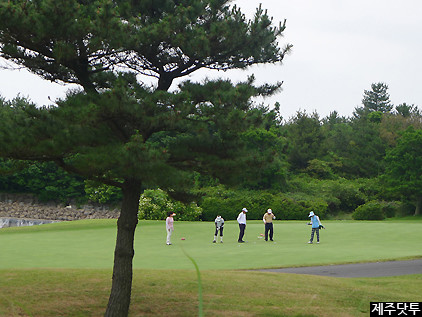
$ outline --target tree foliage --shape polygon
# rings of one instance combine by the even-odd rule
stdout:
[[[321,127],[321,122],[317,113],[310,115],[305,112],[298,111],[295,117],[291,118],[286,127],[288,137],[290,140],[290,146],[288,150],[288,159],[293,169],[299,170],[307,167],[310,160],[314,158],[320,158],[324,153],[324,146],[323,148],[324,136]]]
[[[401,136],[397,141],[397,145],[389,151],[386,156],[387,169],[384,175],[384,180],[391,190],[399,193],[408,198],[413,199],[416,203],[415,215],[420,214],[422,206],[422,130],[417,130],[410,126]]]
[[[231,6],[229,0],[91,1],[67,0],[14,0],[0,3],[0,55],[44,78],[52,81],[79,84],[82,90],[71,93],[53,107],[38,108],[31,104],[2,105],[0,112],[3,124],[0,128],[0,156],[24,160],[52,161],[64,169],[88,179],[121,188],[123,199],[118,225],[111,294],[106,312],[106,316],[127,316],[129,308],[132,276],[133,242],[136,225],[139,199],[143,189],[158,186],[179,199],[185,199],[195,172],[212,175],[222,182],[235,183],[237,174],[246,172],[255,165],[249,163],[257,158],[248,155],[242,135],[251,127],[259,128],[263,122],[262,117],[251,111],[250,97],[260,95],[270,95],[281,87],[281,83],[257,87],[253,86],[253,78],[241,83],[219,80],[202,83],[183,82],[175,90],[168,92],[174,80],[188,75],[201,68],[222,70],[242,69],[255,64],[281,62],[290,49],[290,45],[281,48],[278,41],[285,28],[285,23],[275,24],[260,6],[252,20],[248,20],[236,6]],[[156,85],[149,87],[138,81],[140,74],[156,78]]]
[[[373,115],[378,112],[382,114],[390,112],[393,108],[388,91],[388,85],[384,83],[381,82],[377,83],[373,83],[371,86],[371,90],[364,90],[364,95],[362,101],[363,107],[355,109],[355,116],[359,116],[371,114]]]
[[[169,211],[176,213],[178,220],[187,221],[195,221],[200,219],[203,210],[194,202],[187,203],[183,203],[170,198],[166,192],[160,189],[151,190],[145,190],[141,196],[139,206],[139,213],[138,215],[139,219],[154,220],[165,220]]]

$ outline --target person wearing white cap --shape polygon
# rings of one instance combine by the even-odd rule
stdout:
[[[271,209],[268,209],[266,213],[265,213],[263,217],[263,221],[265,225],[265,241],[268,241],[268,234],[269,232],[270,241],[273,241],[273,219],[275,219],[275,215],[273,213]]]
[[[166,245],[171,245],[171,237],[174,230],[174,224],[173,226],[174,220],[174,218],[172,218],[176,215],[175,213],[170,211],[170,212],[166,213],[168,214],[168,217],[166,219],[166,226],[167,236]]]
[[[213,243],[216,243],[217,238],[218,234],[219,231],[220,233],[220,242],[223,243],[223,235],[224,219],[219,215],[218,215],[215,220],[215,226],[216,228]]]
[[[311,237],[309,242],[307,243],[311,244],[313,243],[314,235],[316,231],[317,241],[318,244],[319,242],[319,229],[321,225],[322,227],[319,217],[312,211],[311,211],[308,217],[310,217],[310,223],[307,224],[312,226],[312,228]]]
[[[245,231],[246,225],[246,213],[249,211],[245,208],[243,208],[241,212],[239,214],[237,218],[237,220],[239,224],[239,231],[240,229],[238,241],[240,243],[244,243],[243,239]]]

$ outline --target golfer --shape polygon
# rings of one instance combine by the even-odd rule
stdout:
[[[173,218],[176,214],[173,212],[168,212],[168,216],[166,219],[166,224],[167,238],[166,243],[167,245],[171,245],[171,236],[174,230],[173,224],[174,220],[174,218]]]
[[[268,209],[266,213],[265,213],[263,217],[263,221],[265,225],[265,241],[268,241],[268,232],[269,234],[270,241],[273,241],[273,219],[275,219],[276,218],[272,211],[272,209]]]
[[[312,211],[311,211],[308,217],[310,217],[310,223],[307,224],[312,226],[312,228],[311,237],[309,242],[307,243],[311,244],[313,243],[314,235],[316,231],[317,241],[318,244],[319,242],[319,230],[321,225],[322,227],[319,217]]]
[[[215,220],[215,231],[213,243],[216,243],[217,238],[218,234],[218,231],[220,234],[220,243],[223,243],[223,237],[224,219],[219,215],[218,215]]]
[[[243,208],[241,212],[239,214],[237,218],[237,222],[239,223],[239,231],[240,229],[238,241],[240,243],[244,243],[243,239],[245,231],[246,225],[246,213],[249,211],[245,208]]]

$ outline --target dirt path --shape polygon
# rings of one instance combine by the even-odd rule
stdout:
[[[369,263],[348,264],[342,265],[319,266],[292,268],[270,269],[260,270],[260,271],[284,273],[289,273],[340,277],[346,278],[361,277],[371,277],[394,276],[414,274],[422,274],[422,259],[416,259],[418,260],[398,261],[379,262]]]

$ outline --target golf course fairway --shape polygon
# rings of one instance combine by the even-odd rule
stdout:
[[[248,221],[245,236],[246,243],[242,244],[237,243],[238,227],[236,221],[227,221],[224,228],[224,243],[213,243],[214,225],[208,222],[187,222],[175,221],[175,229],[170,247],[165,244],[166,233],[164,221],[140,221],[136,230],[134,269],[193,269],[192,262],[187,258],[186,253],[195,260],[201,270],[270,268],[378,261],[422,257],[422,221],[324,221],[325,229],[320,230],[321,244],[308,244],[311,229],[304,221],[276,221],[274,225],[274,242],[264,240],[262,236],[264,229],[263,221]],[[50,224],[31,227],[9,228],[0,229],[0,243],[2,247],[2,255],[0,259],[0,269],[19,268],[91,268],[106,269],[112,267],[116,233],[116,220],[83,220]]]

